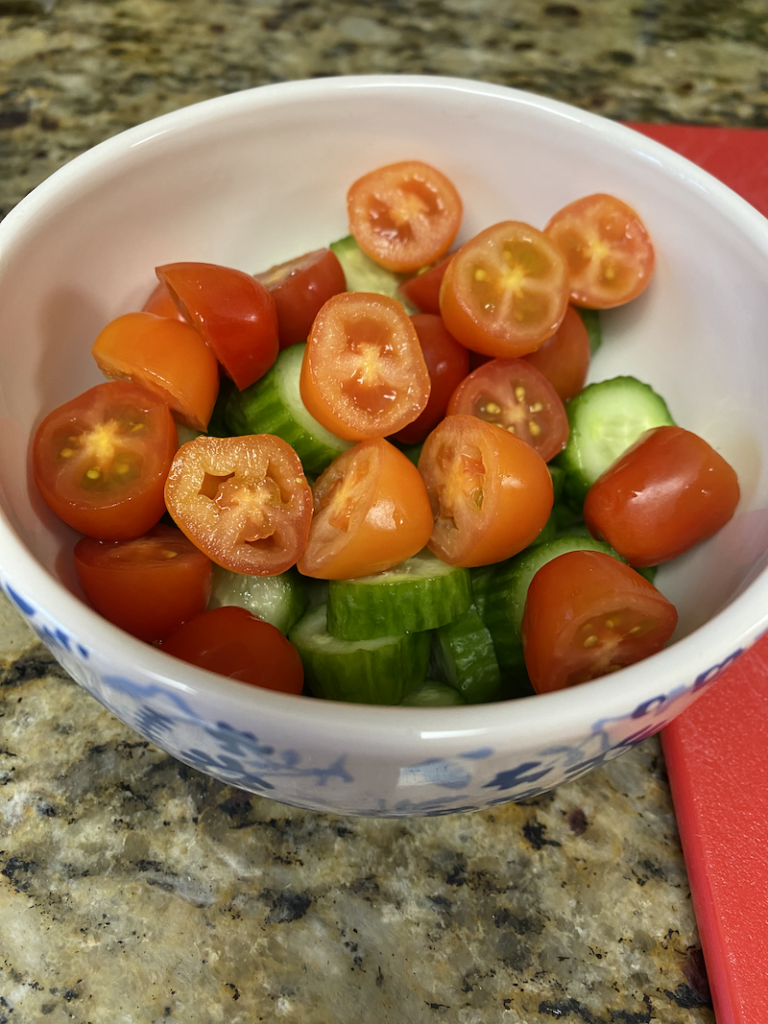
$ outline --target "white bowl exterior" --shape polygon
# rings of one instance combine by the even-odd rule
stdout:
[[[297,82],[257,89],[192,106],[122,134],[78,158],[38,188],[0,224],[0,490],[4,515],[0,528],[0,564],[5,590],[73,676],[127,723],[175,756],[228,782],[298,805],[363,814],[439,813],[530,796],[583,772],[662,727],[768,625],[766,448],[768,412],[760,390],[766,377],[768,306],[768,222],[710,176],[634,132],[561,104],[499,87],[441,78],[373,77]],[[434,163],[453,179],[466,203],[462,239],[500,219],[521,219],[541,227],[560,206],[589,192],[613,192],[639,210],[657,246],[657,274],[645,294],[629,306],[603,315],[606,342],[594,360],[589,379],[634,373],[665,396],[678,423],[705,436],[738,470],[744,494],[736,517],[721,533],[660,572],[657,583],[681,611],[676,644],[616,677],[559,693],[501,705],[443,709],[390,709],[331,704],[248,688],[183,665],[111,628],[81,602],[70,554],[76,536],[54,518],[29,483],[28,440],[45,413],[101,379],[88,351],[98,330],[114,316],[140,307],[153,285],[153,266],[182,259],[216,262],[255,272],[346,234],[344,190],[356,177],[376,166],[408,157]]]

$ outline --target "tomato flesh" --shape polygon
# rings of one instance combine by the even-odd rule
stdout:
[[[157,316],[161,316],[166,318],[180,320],[186,322],[185,318],[172,299],[168,290],[162,282],[158,283],[143,305],[141,311],[151,313]]]
[[[279,345],[281,350],[294,344],[306,342],[315,317],[325,302],[333,296],[346,290],[346,281],[343,269],[336,255],[328,248],[316,250],[294,259],[275,266],[264,272],[254,275],[269,291],[275,303],[278,322]]]
[[[545,376],[563,402],[577,394],[584,387],[591,359],[591,351],[588,333],[581,318],[574,308],[569,306],[558,330],[538,350],[522,357]]]
[[[440,315],[439,295],[443,279],[452,255],[448,255],[434,266],[423,270],[399,285],[398,289],[405,299],[418,309],[423,314]]]

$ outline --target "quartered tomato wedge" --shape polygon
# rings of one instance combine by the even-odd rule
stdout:
[[[325,304],[315,319],[304,356],[300,381],[301,397],[310,414],[327,429],[348,441],[393,434],[415,420],[426,406],[430,391],[430,378],[416,330],[399,301],[380,294],[359,292],[337,294]]]
[[[343,269],[336,255],[329,248],[315,250],[297,258],[275,266],[264,272],[254,275],[256,279],[266,286],[275,302],[278,320],[279,345],[281,349],[297,343],[306,342],[315,317],[325,302],[334,295],[346,290],[346,281]]]
[[[426,489],[417,469],[401,451],[382,438],[373,438],[358,444],[336,458],[314,484],[314,517],[306,550],[298,563],[298,570],[305,575],[321,579],[345,579],[385,571],[424,549],[432,531],[432,515]]]
[[[548,562],[535,575],[528,590],[521,628],[526,665],[533,686],[538,694],[573,686],[610,673],[641,660],[660,650],[672,635],[678,618],[675,608],[658,590],[633,569],[609,555],[600,552],[581,550],[564,554]]]
[[[428,492],[434,523],[429,547],[439,558],[450,564],[471,567],[501,561],[519,552],[536,538],[547,521],[553,505],[552,481],[545,462],[529,444],[500,427],[471,415],[448,415],[424,442],[418,466]]]
[[[441,287],[440,310],[447,328],[460,342],[472,350],[498,358],[514,358],[536,350],[557,330],[566,312],[569,290],[567,269],[561,250],[547,236],[530,225],[515,221],[506,221],[486,229],[467,242],[456,252],[448,265]]]
[[[160,281],[145,302],[142,308],[142,312],[146,312],[171,319],[186,321],[184,316],[177,307],[164,284]]]
[[[535,352],[522,357],[545,376],[563,402],[577,394],[583,389],[591,360],[591,350],[588,332],[581,318],[572,306],[569,306],[558,330]]]
[[[496,360],[484,364],[465,377],[452,396],[448,405],[448,413],[471,415],[499,426],[532,446],[545,461],[549,461],[565,446],[569,435],[568,420],[563,403],[548,380],[525,359]]]
[[[213,264],[188,262],[171,264],[156,268],[157,277],[165,285],[178,308],[210,346],[227,375],[241,391],[260,378],[273,364],[279,351],[277,311],[274,300],[264,285],[245,272]]]
[[[350,231],[360,247],[371,259],[389,270],[400,272],[412,272],[436,260],[448,250],[458,231],[462,215],[461,199],[453,184],[439,170],[419,161],[407,161],[381,167],[358,179],[347,192],[347,203]]]
[[[33,440],[32,455],[35,481],[45,501],[62,520],[81,533],[102,540],[125,540],[141,536],[156,524],[165,511],[163,491],[166,476],[178,445],[176,426],[169,407],[153,392],[127,380],[100,384],[54,410],[41,423]]]
[[[440,311],[439,297],[442,281],[453,254],[447,256],[434,266],[421,271],[414,276],[399,284],[398,289],[405,299],[418,309],[421,313],[439,315]]]
[[[312,514],[312,493],[304,475],[300,460],[289,444],[274,435],[262,434],[223,438],[201,436],[181,446],[173,461],[165,488],[165,497],[168,510],[178,526],[203,552],[220,565],[235,572],[260,576],[278,575],[294,564],[306,546]]]
[[[109,542],[84,537],[76,544],[74,552],[75,567],[88,597],[96,610],[109,621],[140,639],[149,642],[162,640],[183,622],[205,610],[211,594],[213,563],[177,528],[159,524],[135,541]]]
[[[597,309],[609,308],[623,304],[638,296],[649,283],[654,269],[654,251],[648,232],[636,212],[621,200],[607,194],[596,194],[579,199],[560,210],[551,218],[545,229],[546,234],[562,249],[568,267],[570,298],[574,305]]]

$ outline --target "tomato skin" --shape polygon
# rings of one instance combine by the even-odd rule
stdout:
[[[141,311],[154,314],[154,315],[187,322],[184,316],[177,307],[170,295],[169,291],[162,282],[158,283],[143,305]]]
[[[397,288],[405,299],[418,309],[421,313],[439,315],[440,311],[439,297],[443,278],[453,254],[450,254],[441,260],[434,266],[401,283]]]
[[[469,352],[447,332],[441,318],[431,314],[416,314],[410,318],[416,330],[430,378],[430,392],[427,404],[419,416],[415,420],[393,435],[396,440],[406,444],[422,443],[430,432],[444,416],[452,394],[469,372]]]
[[[647,431],[602,474],[589,490],[584,507],[585,522],[594,536],[602,536],[633,566],[644,567],[671,560],[718,531],[733,515],[741,495],[735,470],[702,438],[680,427],[662,426]]]
[[[200,436],[180,447],[168,472],[165,490],[167,508],[179,528],[216,563],[235,572],[259,576],[278,575],[294,564],[306,546],[312,515],[312,493],[294,449],[279,437],[262,434],[223,438]]]
[[[674,632],[678,617],[675,607],[636,571],[606,553],[582,550],[569,552],[546,563],[535,575],[529,587],[521,628],[526,666],[535,692],[544,693],[580,684],[641,660],[661,649]]]
[[[612,308],[632,300],[646,288],[653,274],[655,259],[653,246],[647,230],[636,212],[614,196],[598,193],[574,201],[556,213],[545,226],[545,232],[561,249],[568,264],[570,299],[574,305],[597,309]]]
[[[262,283],[245,272],[213,264],[188,262],[171,264],[156,268],[157,277],[166,287],[183,316],[196,328],[213,351],[225,372],[241,391],[257,380],[273,365],[279,350],[277,312],[274,299]]]
[[[39,426],[32,443],[33,474],[38,488],[49,507],[67,524],[82,533],[100,540],[129,540],[146,533],[164,514],[163,486],[178,445],[176,426],[169,407],[152,392],[128,380],[100,384],[52,411]]]
[[[303,685],[303,666],[297,650],[277,628],[240,607],[224,606],[204,612],[185,622],[164,640],[160,648],[170,655],[202,668],[257,687],[297,695],[301,693]]]
[[[131,541],[107,542],[83,537],[74,548],[75,567],[88,597],[97,612],[111,622],[137,638],[150,643],[160,641],[183,622],[205,610],[211,594],[213,571],[213,563],[176,528],[160,524],[141,537]]]
[[[448,178],[430,165],[417,161],[405,161],[377,168],[354,182],[347,193],[347,207],[350,231],[363,251],[373,260],[387,269],[398,272],[412,272],[438,259],[449,249],[458,231],[463,211],[460,196]]]
[[[450,564],[471,567],[501,561],[519,552],[536,538],[546,523],[553,505],[552,481],[545,462],[532,447],[500,427],[470,415],[453,414],[446,417],[425,440],[418,465],[429,495],[434,525],[428,547],[440,558]]]
[[[527,361],[545,376],[563,402],[577,394],[584,388],[591,358],[589,336],[582,320],[573,307],[569,306],[558,330],[538,350],[523,357]]]
[[[336,255],[329,248],[315,250],[297,258],[275,266],[264,272],[254,275],[269,291],[275,302],[278,321],[279,346],[281,350],[294,344],[306,342],[315,317],[324,303],[334,295],[346,291],[346,281],[343,269]]]
[[[399,301],[376,293],[346,292],[335,296],[325,303],[314,321],[305,352],[300,379],[301,397],[307,409],[321,424],[341,438],[356,441],[393,434],[415,420],[426,407],[430,392],[430,377],[415,327]]]
[[[515,358],[536,350],[558,329],[567,309],[569,284],[566,264],[560,249],[543,233],[523,222],[505,221],[485,229],[468,241],[455,253],[446,270],[440,291],[440,311],[448,330],[463,344],[474,351],[498,358]]]
[[[428,496],[419,472],[404,454],[384,438],[371,438],[354,446],[336,458],[317,480],[314,487],[314,515],[307,548],[298,563],[299,572],[320,579],[346,579],[385,571],[417,553],[425,547],[432,531],[432,515]]]

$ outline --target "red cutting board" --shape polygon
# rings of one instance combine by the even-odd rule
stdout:
[[[718,1024],[768,1024],[768,742],[768,634],[736,662],[700,699],[662,732],[662,742]],[[716,176],[768,217],[768,131],[667,125],[631,125],[635,129],[670,147]]]

